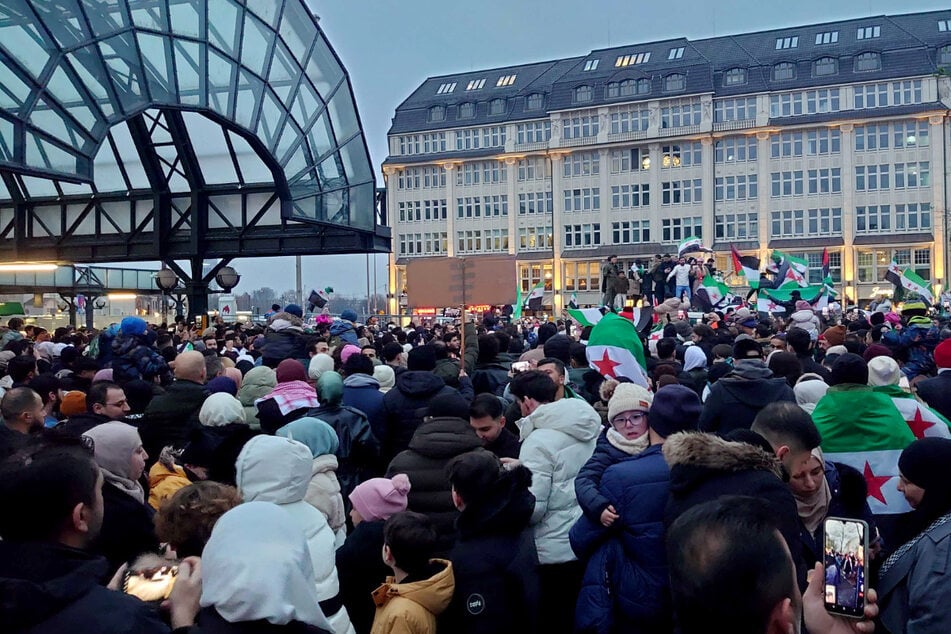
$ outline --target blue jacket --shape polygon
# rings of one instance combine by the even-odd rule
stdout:
[[[919,375],[929,375],[934,369],[933,352],[939,340],[939,330],[928,322],[919,324],[913,323],[898,331],[890,331],[883,333],[883,342],[890,347],[899,347],[908,351],[908,360],[902,367],[902,372],[910,380]],[[912,320],[918,319],[913,316]]]
[[[576,609],[576,632],[613,632],[638,633],[670,632],[672,616],[664,538],[665,530],[663,521],[669,486],[669,469],[662,453],[661,445],[655,445],[635,456],[630,456],[607,468],[601,480],[600,490],[621,516],[609,529],[584,514],[570,531],[571,546],[580,560],[588,560]]]
[[[575,480],[575,493],[583,512],[595,523],[600,523],[600,515],[611,503],[599,488],[603,475],[609,467],[630,456],[610,443],[607,438],[605,430],[598,438],[595,451],[579,472]]]

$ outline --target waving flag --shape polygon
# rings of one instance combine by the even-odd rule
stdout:
[[[781,305],[778,301],[765,295],[757,294],[757,311],[771,313],[786,313],[785,307]]]
[[[578,308],[577,295],[575,292],[572,292],[569,302],[568,307],[572,309],[576,309]]]
[[[320,290],[312,290],[309,295],[307,311],[312,312],[317,309],[322,308],[329,302],[330,296],[335,290],[331,287],[327,287]]]
[[[915,273],[912,269],[905,269],[901,275],[901,286],[907,290],[918,294],[919,296],[930,304],[934,304],[934,296],[930,282],[926,281]]]
[[[678,257],[682,257],[687,253],[702,251],[706,251],[702,245],[702,239],[695,237],[688,237],[680,242],[678,249]]]
[[[512,315],[512,319],[515,320],[521,319],[522,315],[523,305],[521,288],[521,284],[517,284],[516,302],[513,306]]]
[[[707,274],[702,281],[701,285],[697,290],[697,295],[698,299],[703,305],[702,309],[706,312],[710,311],[726,300],[730,294],[730,290],[728,286],[717,280],[711,275]]]
[[[579,309],[569,308],[567,311],[568,315],[583,327],[596,325],[602,318],[603,314],[600,308],[591,308]]]
[[[904,294],[904,288],[902,284],[902,271],[897,263],[893,259],[889,265],[885,277],[885,279],[895,286],[892,298],[894,302],[902,301]]]
[[[527,298],[525,304],[530,310],[536,311],[541,309],[544,295],[544,281],[539,281],[532,289]]]
[[[591,368],[596,369],[602,376],[614,378],[625,377],[638,384],[647,387],[645,355],[641,341],[633,322],[609,311],[593,328],[586,349],[586,357]]]
[[[822,257],[821,275],[823,279],[830,278],[830,259],[828,249],[824,247]]]
[[[760,267],[760,260],[754,256],[742,256],[735,247],[731,245],[731,254],[735,273],[746,278],[747,284],[752,288],[758,288],[759,284],[760,275],[759,271]]]

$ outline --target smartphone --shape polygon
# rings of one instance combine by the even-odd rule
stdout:
[[[512,368],[513,373],[519,373],[529,371],[531,368],[531,363],[528,361],[517,361],[512,363],[511,370]]]
[[[145,602],[153,602],[162,601],[168,598],[176,580],[179,567],[174,565],[137,571],[126,571],[123,582],[123,592],[136,597]]]
[[[824,541],[825,599],[825,609],[832,614],[852,618],[864,618],[867,577],[865,564],[869,546],[869,529],[867,523],[861,520],[831,517],[825,519],[823,526]]]

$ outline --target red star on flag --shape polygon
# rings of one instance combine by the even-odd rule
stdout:
[[[768,307],[769,311],[773,311],[777,309],[778,308],[777,304],[773,301],[769,301]]]
[[[878,500],[883,504],[887,504],[885,497],[882,491],[882,486],[892,478],[889,476],[876,476],[873,472],[867,460],[864,469],[864,477],[867,483],[868,496],[873,497]]]
[[[922,416],[920,407],[916,407],[915,414],[912,421],[906,421],[913,432],[916,438],[920,439],[925,437],[927,430],[934,426],[933,422],[925,421]]]
[[[622,364],[610,359],[607,349],[603,353],[602,359],[598,360],[592,362],[603,376],[609,376],[615,379],[614,368],[618,366]]]

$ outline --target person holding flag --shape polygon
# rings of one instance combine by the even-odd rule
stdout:
[[[617,281],[619,274],[617,263],[617,255],[612,254],[607,257],[601,268],[601,282],[602,304],[613,310],[615,298],[617,293]]]
[[[890,331],[883,334],[882,341],[891,348],[900,348],[907,351],[908,358],[901,370],[910,382],[918,376],[927,376],[933,373],[934,367],[933,352],[939,341],[939,331],[927,315],[928,311],[925,303],[920,300],[905,301],[901,316],[905,323],[903,329]]]
[[[687,264],[685,257],[680,256],[677,263],[666,277],[668,281],[674,278],[675,284],[674,296],[680,301],[685,294],[688,302],[692,299],[692,292],[690,282],[690,275],[692,271],[692,267]]]

